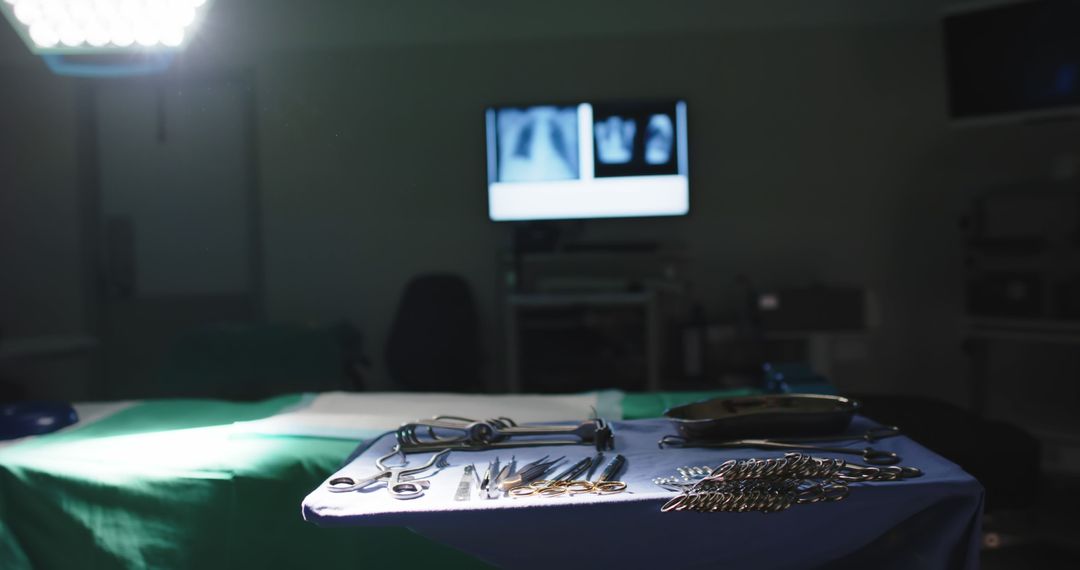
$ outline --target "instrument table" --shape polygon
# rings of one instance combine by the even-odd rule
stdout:
[[[925,475],[911,480],[852,484],[849,496],[842,501],[797,505],[779,513],[732,513],[660,512],[660,507],[676,494],[652,484],[653,477],[672,475],[677,467],[687,465],[717,465],[729,459],[781,457],[784,452],[748,449],[658,448],[657,440],[676,431],[667,419],[613,422],[616,449],[604,452],[606,462],[617,453],[627,457],[627,467],[617,478],[628,483],[628,492],[601,496],[585,494],[571,496],[479,499],[475,491],[470,501],[452,500],[465,466],[474,464],[481,474],[495,456],[504,463],[514,456],[519,466],[544,456],[566,456],[566,465],[597,453],[591,446],[571,445],[450,453],[446,469],[422,477],[432,482],[425,495],[411,500],[393,499],[380,482],[357,492],[333,493],[321,485],[303,500],[303,518],[320,526],[402,526],[495,565],[518,568],[647,566],[675,564],[685,567],[809,568],[825,565],[873,564],[877,568],[978,568],[983,490],[980,484],[959,467],[904,436],[849,444],[853,448],[871,446],[897,452],[902,458],[900,465],[918,467]],[[360,447],[346,466],[327,479],[343,476],[358,478],[375,472],[374,461],[394,448],[392,432]],[[854,434],[877,424],[857,416],[849,428]],[[813,451],[814,457],[834,457],[860,464],[858,456]],[[410,465],[426,462],[431,453],[409,454]]]

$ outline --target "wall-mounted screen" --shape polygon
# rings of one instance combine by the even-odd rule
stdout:
[[[1013,120],[1032,120],[1080,115],[1080,35],[1076,32],[1080,19],[1080,3],[1075,0],[1047,0],[1016,2],[996,2],[981,6],[959,8],[945,17],[943,26],[949,91],[950,114],[958,123],[975,124]]]
[[[486,110],[489,216],[494,221],[542,220],[686,215],[689,209],[687,130],[687,110],[685,101],[625,102],[494,107]]]

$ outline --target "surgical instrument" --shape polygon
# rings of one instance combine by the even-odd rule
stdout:
[[[488,466],[479,488],[480,496],[488,499],[495,498],[490,494],[490,489],[499,473],[500,466],[498,457],[490,462]]]
[[[546,461],[548,455],[544,457],[531,463],[525,465],[515,474],[502,481],[499,486],[502,490],[507,491],[517,486],[527,485],[541,477],[556,465],[565,459],[565,456],[551,461]]]
[[[471,497],[471,487],[475,477],[475,465],[467,465],[464,469],[463,474],[453,498],[457,501],[468,501]]]
[[[596,460],[587,458],[580,461],[550,480],[539,480],[526,485],[511,489],[510,494],[515,497],[539,496],[550,497],[572,494],[594,493],[602,495],[618,493],[626,490],[627,486],[626,482],[615,480],[626,464],[626,458],[621,455],[616,455],[600,475],[595,482],[577,479],[591,466],[595,465]]]
[[[602,495],[619,493],[627,490],[627,483],[617,480],[618,475],[626,464],[626,458],[620,454],[615,456],[598,478],[594,482],[586,481],[575,481],[565,486],[568,492],[572,494],[593,493]]]
[[[591,491],[600,494],[607,494],[618,493],[626,490],[627,486],[625,482],[617,480],[619,474],[626,464],[626,460],[624,456],[620,454],[615,457],[596,481],[592,483],[592,487]]]
[[[510,494],[516,497],[536,495],[550,496],[561,495],[567,492],[566,485],[572,482],[589,468],[592,462],[592,458],[584,458],[549,480],[537,480],[526,485],[520,485],[509,489]]]
[[[828,436],[792,437],[786,437],[768,438],[775,440],[796,443],[807,443],[853,441],[851,442],[864,441],[871,443],[884,439],[900,435],[901,431],[899,427],[895,426],[877,426],[866,429],[864,432],[851,434],[843,434]]]
[[[404,453],[431,451],[444,448],[466,451],[474,451],[499,448],[531,447],[553,445],[593,444],[597,450],[613,448],[613,433],[610,425],[603,418],[594,418],[573,426],[519,426],[513,420],[503,417],[485,420],[476,420],[452,416],[439,416],[430,420],[420,420],[404,424],[394,433]]]
[[[338,493],[356,491],[364,488],[376,482],[386,479],[386,489],[394,499],[411,499],[421,496],[430,485],[429,480],[418,480],[413,477],[434,467],[438,469],[446,466],[445,459],[451,450],[445,449],[435,454],[423,465],[412,467],[403,466],[397,467],[386,467],[384,461],[399,452],[396,448],[390,453],[377,459],[375,464],[379,472],[366,478],[358,479],[346,476],[332,478],[326,484],[329,491]]]
[[[589,469],[592,459],[590,458],[584,458],[571,466],[555,477],[551,480],[552,482],[569,481],[573,481],[580,475]]]
[[[849,441],[853,442],[864,441],[871,443],[887,438],[900,435],[901,431],[898,426],[875,426],[860,433],[825,436],[797,437],[781,437],[767,438],[771,441],[794,443],[816,443]],[[685,447],[706,446],[703,444],[712,442],[716,440],[702,439],[690,439],[680,436],[666,435],[659,442],[660,447],[670,446],[675,447]],[[725,443],[723,440],[716,443]]]
[[[712,474],[713,468],[708,466],[681,466],[676,469],[677,475],[653,477],[652,482],[657,485],[669,490],[676,490],[690,485]]]
[[[873,442],[900,434],[900,429],[894,426],[883,426],[869,429],[860,434],[798,438],[752,439],[745,439],[726,441],[691,440],[678,436],[666,435],[659,442],[659,447],[751,448],[805,450],[859,455],[867,463],[873,465],[894,465],[900,462],[900,456],[894,452],[867,447],[862,449],[812,444],[818,442],[861,441]]]
[[[492,478],[487,486],[485,490],[487,499],[497,499],[502,492],[498,485],[508,477],[513,468],[511,463],[505,464],[500,470],[498,467],[498,457],[496,460],[496,469],[493,473]],[[513,463],[516,460],[512,459]]]
[[[500,470],[497,476],[488,487],[488,498],[497,498],[499,493],[504,492],[501,487],[501,484],[510,476],[514,474],[516,467],[516,457],[512,456],[511,461]]]
[[[818,458],[798,453],[788,453],[782,458],[730,460],[711,470],[709,475],[693,483],[661,485],[668,489],[681,491],[681,495],[669,500],[660,511],[744,512],[749,511],[773,512],[785,510],[796,504],[837,501],[845,498],[849,492],[848,484],[876,481],[896,481],[921,476],[921,470],[913,467],[876,467],[851,464],[839,459]]]
[[[862,448],[852,448],[832,446],[820,446],[807,443],[798,443],[781,440],[757,439],[747,439],[717,442],[700,441],[688,442],[676,436],[665,436],[660,442],[660,447],[670,446],[677,447],[734,448],[780,449],[791,450],[801,450],[858,455],[867,463],[873,465],[894,465],[900,462],[900,456],[895,452],[868,447]]]
[[[668,490],[681,491],[719,481],[732,481],[754,479],[775,479],[795,477],[835,479],[844,483],[859,483],[875,481],[893,481],[918,477],[923,474],[919,468],[907,466],[882,466],[862,465],[838,459],[817,458],[801,453],[787,453],[783,458],[728,460],[715,468],[705,466],[681,467],[677,469],[678,475],[654,478],[653,483]]]
[[[592,479],[593,476],[602,463],[605,455],[601,452],[599,452],[593,457],[592,464],[587,474],[587,479]]]
[[[486,489],[490,482],[491,473],[492,469],[492,463],[489,463],[484,474],[481,479],[478,485],[478,489],[481,493]]]

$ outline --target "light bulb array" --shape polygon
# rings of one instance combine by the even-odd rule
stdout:
[[[207,6],[207,0],[0,0],[12,22],[29,41],[35,51],[63,51],[68,52],[91,51],[118,51],[140,49],[178,48],[190,37]]]

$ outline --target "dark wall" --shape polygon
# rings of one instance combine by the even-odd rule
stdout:
[[[13,73],[0,71],[0,200],[0,289],[6,293],[0,297],[0,322],[13,334],[45,334],[78,330],[84,323],[81,272],[81,224],[77,186],[74,91],[72,82],[59,80],[45,72]]]
[[[82,196],[79,192],[75,94],[75,82],[57,78],[43,69],[0,69],[0,333],[4,338],[49,337],[61,343],[88,330],[83,239]],[[68,394],[84,398],[90,395],[86,362],[78,358],[61,358],[29,365],[21,361],[6,362],[0,373],[0,382],[9,379],[30,387],[30,393]]]
[[[482,111],[487,104],[528,101],[681,96],[690,104],[692,214],[687,218],[589,222],[586,236],[601,239],[651,239],[686,247],[696,294],[714,314],[737,302],[733,278],[749,274],[761,287],[802,285],[816,281],[865,285],[876,293],[880,324],[868,338],[845,346],[835,376],[843,390],[922,392],[960,401],[966,396],[962,339],[962,248],[956,221],[971,194],[989,185],[1046,178],[1057,163],[1075,155],[1072,124],[961,129],[949,128],[936,15],[918,22],[625,36],[449,43],[312,50],[234,51],[219,58],[203,44],[181,59],[172,80],[226,66],[254,72],[266,312],[270,320],[321,321],[349,317],[368,333],[370,355],[380,355],[401,287],[416,272],[451,271],[466,275],[480,300],[491,378],[496,377],[501,346],[496,259],[509,230],[486,219]],[[84,331],[79,233],[74,90],[70,81],[49,76],[36,63],[5,72],[0,96],[9,110],[0,136],[5,148],[32,148],[2,157],[5,169],[0,250],[5,290],[20,292],[0,299],[0,314],[16,334]],[[386,387],[385,371],[377,363],[372,384]]]
[[[690,107],[692,215],[683,219],[590,222],[586,231],[594,237],[654,239],[687,247],[697,292],[714,313],[734,303],[733,276],[747,273],[763,286],[799,285],[817,281],[863,284],[876,290],[881,325],[867,340],[845,349],[856,357],[837,366],[838,383],[849,390],[925,392],[959,400],[965,397],[960,329],[962,294],[961,240],[955,224],[971,192],[986,184],[1041,177],[1050,173],[1054,153],[1067,152],[1075,127],[1003,127],[966,132],[948,128],[942,70],[937,24],[651,36],[625,39],[399,47],[276,58],[257,67],[268,309],[274,318],[329,318],[346,313],[371,333],[377,355],[400,288],[413,273],[445,269],[465,274],[479,293],[492,352],[499,349],[496,251],[506,243],[506,228],[486,221],[482,109],[491,103],[598,98],[684,96]]]

